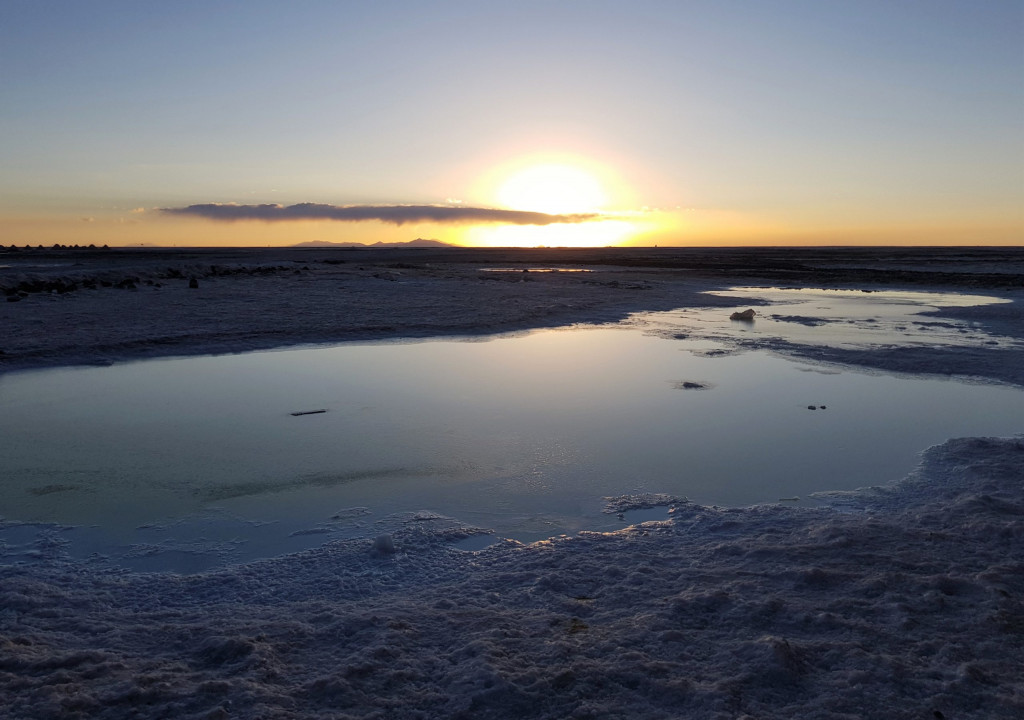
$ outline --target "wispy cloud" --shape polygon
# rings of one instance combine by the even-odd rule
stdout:
[[[405,205],[382,206],[370,205],[338,206],[326,204],[304,203],[286,206],[278,204],[263,204],[251,205],[208,203],[190,205],[185,207],[160,209],[165,214],[191,216],[223,221],[248,220],[281,221],[292,220],[378,221],[400,225],[408,223],[481,224],[547,225],[565,223],[579,223],[601,219],[601,215],[596,213],[558,214],[463,206]]]

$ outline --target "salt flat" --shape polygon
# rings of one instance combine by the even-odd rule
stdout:
[[[670,520],[526,545],[508,541],[471,554],[451,546],[467,529],[432,514],[411,514],[386,544],[365,538],[330,543],[319,549],[196,575],[134,574],[67,558],[57,530],[41,533],[32,554],[0,565],[0,709],[10,717],[261,717],[560,718],[1019,717],[1024,711],[1024,442],[1019,438],[955,439],[927,450],[917,471],[896,485],[833,494],[824,509],[771,505],[736,510],[678,503]],[[747,306],[747,301],[703,292],[758,283],[815,287],[980,290],[1012,302],[939,311],[935,318],[956,318],[1008,338],[1024,338],[1021,310],[1023,250],[1013,249],[453,251],[64,251],[0,254],[0,287],[19,300],[0,304],[0,362],[5,371],[172,355],[215,353],[352,339],[467,334],[620,319],[638,310]],[[798,344],[778,345],[778,351],[829,362],[1022,386],[1024,365],[1019,344],[856,350]],[[558,266],[595,272],[521,272]],[[522,267],[518,272],[480,272],[491,267]]]
[[[1004,290],[1015,294],[1024,288],[1024,251],[1018,248],[834,249],[667,248],[607,249],[263,249],[84,249],[0,250],[0,293],[17,302],[0,303],[0,371],[58,365],[106,363],[148,357],[228,352],[359,339],[465,335],[621,319],[632,312],[716,305],[737,308],[744,300],[705,295],[704,291],[757,282],[774,285],[855,288],[949,289],[975,293]],[[1013,330],[1022,324],[1020,304],[950,310],[943,313]],[[984,360],[991,373],[1004,364],[1013,382],[1024,380],[1021,363]],[[521,272],[552,266],[593,272]],[[974,356],[957,361],[959,367],[974,367]],[[485,272],[495,268],[517,268],[518,272]]]

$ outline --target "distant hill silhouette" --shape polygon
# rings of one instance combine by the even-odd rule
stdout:
[[[405,242],[378,242],[371,244],[352,242],[310,241],[294,244],[289,247],[322,248],[413,248],[417,247],[430,248],[454,247],[458,246],[433,239],[418,238]]]

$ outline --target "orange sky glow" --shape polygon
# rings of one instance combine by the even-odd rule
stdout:
[[[242,17],[218,4],[68,5],[59,16],[32,2],[15,5],[0,24],[0,62],[6,70],[0,109],[0,244],[267,246],[317,241],[373,244],[429,238],[457,245],[497,246],[714,245],[1021,245],[1024,231],[1024,3],[786,1],[775,4],[711,2],[600,4],[573,2],[466,8],[458,1],[406,6],[401,14],[373,6],[350,18],[341,4],[282,5],[253,0]]]

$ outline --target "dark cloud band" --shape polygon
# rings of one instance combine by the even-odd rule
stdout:
[[[571,214],[551,214],[535,212],[469,207],[420,205],[375,206],[368,205],[336,206],[327,204],[303,203],[286,206],[275,204],[246,205],[207,203],[178,208],[165,208],[161,211],[168,214],[191,216],[223,221],[244,220],[282,221],[293,220],[379,221],[399,225],[410,223],[482,224],[542,225],[587,222],[602,217],[595,213]]]

